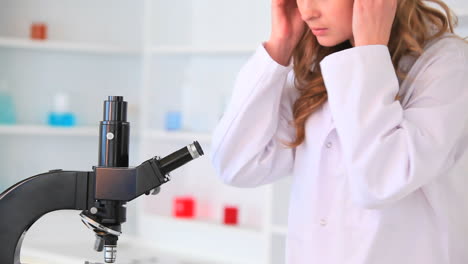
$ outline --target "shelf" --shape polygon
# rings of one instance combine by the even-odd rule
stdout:
[[[26,263],[45,264],[60,264],[64,263],[71,264],[83,264],[83,261],[76,259],[72,257],[47,252],[43,250],[31,248],[22,249],[21,261]]]
[[[217,233],[221,233],[241,235],[258,235],[262,233],[262,230],[252,227],[237,226],[227,225],[213,221],[204,220],[196,219],[190,219],[178,218],[170,216],[154,215],[149,215],[145,214],[145,217],[148,217],[162,224],[160,225],[177,226],[178,228],[197,229],[201,228],[208,229],[212,229],[217,231]]]
[[[42,9],[40,19],[51,24],[50,39],[44,41],[28,39],[28,26],[36,19],[38,4],[32,2],[10,1],[0,14],[6,23],[0,36],[0,52],[4,55],[3,68],[7,70],[3,76],[22,97],[30,91],[39,92],[44,98],[62,87],[77,96],[88,96],[90,102],[112,93],[122,95],[138,106],[130,120],[138,120],[131,130],[134,161],[153,158],[155,152],[168,153],[199,140],[206,156],[180,169],[178,179],[175,173],[171,185],[161,192],[154,205],[142,208],[128,206],[128,219],[118,243],[117,264],[150,264],[152,258],[158,258],[160,264],[271,264],[271,241],[273,232],[286,233],[286,229],[278,227],[272,230],[271,207],[274,193],[269,185],[257,190],[233,188],[221,182],[208,158],[212,137],[211,124],[232,88],[236,73],[268,35],[269,17],[268,5],[242,0],[227,15],[213,12],[226,4],[206,1],[192,4],[148,0],[134,1],[107,1],[65,4],[59,1],[50,1],[51,8]],[[26,175],[35,175],[27,171],[44,171],[55,168],[90,168],[86,156],[89,149],[94,149],[99,138],[99,124],[91,119],[75,127],[50,127],[32,114],[22,117],[24,124],[0,125],[0,139],[4,143],[2,155],[7,157],[0,164],[9,174],[8,182],[16,182]],[[94,234],[82,225],[73,210],[60,217],[42,218],[42,225],[35,224],[28,232],[22,251],[25,263],[70,264],[83,264],[85,259],[95,263],[103,263],[103,253],[93,251]],[[181,76],[186,70],[195,71],[194,85],[205,87],[201,91],[215,111],[203,121],[205,130],[190,131],[184,130],[168,131],[161,125],[165,111],[180,101],[180,89],[166,89],[160,94],[155,93],[155,87],[180,87],[183,83]],[[201,201],[206,204],[204,216],[212,216],[213,210],[227,202],[238,205],[244,213],[238,226],[228,226],[219,221],[208,219],[187,220],[155,215],[160,210],[171,207],[171,194],[185,193],[187,189],[197,189]],[[18,168],[15,163],[35,158],[28,168]],[[70,155],[61,155],[63,148],[71,146],[75,149]],[[83,118],[95,116],[92,109],[84,109]],[[202,78],[206,72],[212,72],[215,67],[215,78]],[[38,142],[47,147],[47,152],[30,144]],[[170,100],[157,105],[162,108],[154,108],[154,100]],[[30,104],[24,102],[19,106],[29,110]],[[274,257],[274,263],[283,263],[282,258]],[[237,20],[243,22],[237,26],[230,22]],[[215,20],[219,22],[215,25],[208,24]],[[59,230],[68,230],[66,236]]]
[[[184,131],[174,131],[152,130],[148,130],[150,131],[145,131],[143,135],[145,137],[149,139],[160,140],[183,141],[197,141],[206,143],[210,143],[211,141],[211,134],[209,133],[188,132]]]
[[[22,247],[22,260],[27,263],[44,264],[82,264],[86,261],[90,261],[94,264],[97,260],[99,264],[103,259],[103,253],[92,251],[92,247],[93,240],[88,241],[75,241],[43,245],[31,245]],[[161,263],[174,264],[191,263],[195,264],[208,263],[215,263],[205,259],[194,258],[180,254],[176,254],[169,252],[162,251],[148,245],[146,241],[142,241],[137,238],[122,235],[119,239],[117,250],[117,263],[126,264],[132,264],[137,263],[144,264]]]
[[[0,125],[0,135],[10,135],[14,136],[19,135],[49,136],[75,136],[98,137],[99,135],[99,126],[81,127],[54,127],[42,125]]]
[[[114,54],[133,55],[142,53],[142,48],[135,48],[123,47],[116,45],[112,45],[88,43],[77,43],[64,41],[46,40],[34,40],[21,38],[7,37],[0,37],[0,47],[11,48],[16,48],[38,50],[63,51],[68,52],[76,52],[100,54]],[[179,46],[157,46],[150,48],[150,53],[159,55],[172,54],[188,55],[192,54],[209,55],[247,55],[254,52],[256,48],[246,47],[201,47]]]
[[[123,226],[124,230],[123,234],[119,237],[117,249],[117,263],[124,264],[152,264],[151,259],[157,258],[161,264],[180,264],[184,263],[199,264],[260,264],[254,261],[238,260],[237,254],[241,249],[229,247],[233,240],[225,241],[213,238],[226,237],[236,240],[239,236],[241,240],[235,245],[250,245],[249,241],[243,241],[251,235],[257,238],[261,236],[259,232],[248,228],[232,227],[199,221],[185,220],[176,219],[171,217],[156,217],[152,215],[135,215],[128,213],[128,222]],[[46,264],[83,264],[85,260],[102,264],[103,258],[103,253],[94,251],[93,247],[95,239],[94,233],[83,225],[79,219],[77,210],[58,210],[45,215],[35,222],[29,230],[23,243],[21,253],[31,261],[25,263]],[[127,229],[133,220],[143,223],[140,227],[146,238],[132,234]],[[234,259],[224,255],[222,251],[234,253]],[[257,239],[251,246],[255,249],[260,246]],[[61,230],[67,230],[67,236],[63,236]],[[191,247],[186,247],[187,243]]]
[[[138,49],[134,49],[125,47],[120,47],[116,45],[95,44],[91,43],[76,43],[63,41],[47,40],[35,40],[18,38],[0,37],[0,47],[13,48],[40,50],[62,51],[77,52],[100,54],[119,54],[130,55],[139,53]]]
[[[144,214],[139,217],[140,236],[150,244],[155,245],[157,249],[166,252],[170,252],[176,255],[185,256],[196,259],[219,263],[253,264],[260,262],[265,236],[262,230],[253,228],[233,226],[227,226],[220,223],[214,223],[197,220],[187,220],[164,216],[159,216]]]
[[[43,136],[74,136],[95,137],[99,136],[99,126],[56,127],[54,127],[43,125],[0,125],[0,135],[22,136],[26,135]],[[147,130],[143,134],[147,139],[177,141],[191,141],[189,142],[197,141],[207,143],[211,142],[211,135],[208,133],[183,132],[179,131],[175,132],[158,130]],[[138,133],[133,134],[138,136]]]
[[[213,48],[205,47],[193,47],[185,46],[187,47],[182,46],[176,47],[178,46],[167,46],[165,47],[154,47],[150,50],[152,54],[163,55],[167,54],[194,55],[247,55],[253,53],[255,50],[255,48],[245,47],[211,47]]]
[[[272,225],[272,233],[275,234],[282,235],[286,235],[287,233],[287,226]]]
[[[468,18],[468,8],[455,8],[454,11],[456,15],[462,18]]]

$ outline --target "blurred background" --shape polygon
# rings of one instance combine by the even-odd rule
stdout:
[[[133,167],[154,156],[165,156],[197,140],[205,151],[205,155],[172,173],[172,180],[163,186],[159,195],[142,197],[128,203],[128,213],[119,242],[117,263],[126,264],[166,263],[191,263],[284,264],[284,247],[286,230],[290,177],[271,185],[253,189],[242,189],[224,185],[217,177],[209,162],[211,133],[229,101],[237,72],[262,41],[268,40],[270,29],[270,0],[66,0],[0,0],[0,192],[22,179],[54,169],[90,171],[98,162],[99,122],[102,118],[102,103],[111,95],[121,95],[129,104],[128,119],[131,124],[130,163]],[[103,255],[93,251],[94,234],[81,223],[78,211],[57,211],[42,217],[28,232],[23,245],[22,261],[33,264],[68,264],[103,261]],[[468,37],[468,2],[464,0],[446,1],[460,18],[457,34]]]

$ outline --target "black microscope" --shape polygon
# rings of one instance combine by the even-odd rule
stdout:
[[[136,167],[129,167],[129,144],[130,126],[127,120],[127,103],[122,96],[110,96],[104,103],[104,119],[100,122],[99,161],[98,166],[94,166],[92,171],[87,172],[54,170],[25,179],[19,182],[0,194],[0,264],[20,264],[20,253],[23,240],[29,228],[42,216],[52,211],[69,209],[74,210],[82,210],[80,215],[83,223],[95,232],[96,238],[94,249],[99,252],[104,252],[104,262],[113,264],[116,260],[118,238],[121,233],[121,224],[126,221],[126,203],[144,194],[158,194],[160,186],[170,180],[170,172],[203,155],[203,150],[197,141],[163,158],[157,156],[144,162]]]

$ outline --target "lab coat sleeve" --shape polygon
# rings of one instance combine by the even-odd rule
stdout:
[[[232,94],[227,108],[214,130],[212,137],[210,158],[217,174],[224,183],[238,187],[254,187],[272,182],[289,174],[292,168],[295,150],[284,146],[279,140],[291,142],[295,135],[295,131],[289,123],[292,118],[291,104],[294,94],[291,75],[292,65],[283,66],[275,62],[269,55],[262,44],[241,69],[237,76]]]
[[[465,134],[468,120],[468,79],[467,52],[452,52],[445,56],[437,56],[417,75],[417,79],[411,99],[404,109],[399,101],[394,100],[399,90],[399,84],[387,46],[381,45],[370,45],[352,48],[332,54],[324,58],[320,63],[329,99],[330,108],[339,137],[341,141],[351,194],[356,203],[367,208],[381,208],[398,201],[438,177],[443,177],[454,162],[454,149]]]

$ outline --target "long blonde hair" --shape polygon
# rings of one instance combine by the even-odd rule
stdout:
[[[440,37],[447,32],[454,33],[453,28],[457,26],[458,22],[458,18],[448,6],[440,0],[398,0],[398,4],[388,46],[392,59],[393,66],[398,77],[403,81],[407,76],[407,72],[401,71],[398,67],[401,58],[405,55],[410,54],[418,58],[422,53],[424,48],[424,44],[432,40]],[[294,79],[295,88],[299,90],[299,96],[293,106],[293,115],[294,119],[292,123],[296,131],[296,139],[292,142],[282,142],[287,146],[293,148],[301,144],[305,139],[305,125],[307,118],[323,104],[325,103],[328,97],[320,67],[319,62],[329,54],[353,47],[349,41],[340,44],[333,47],[328,47],[320,46],[308,27],[293,53],[293,57],[295,80]],[[440,10],[428,6],[423,1],[436,3],[444,10],[445,14]],[[431,33],[430,27],[435,27],[436,33]],[[400,100],[398,96],[394,100]],[[316,64],[316,68],[311,66]]]

